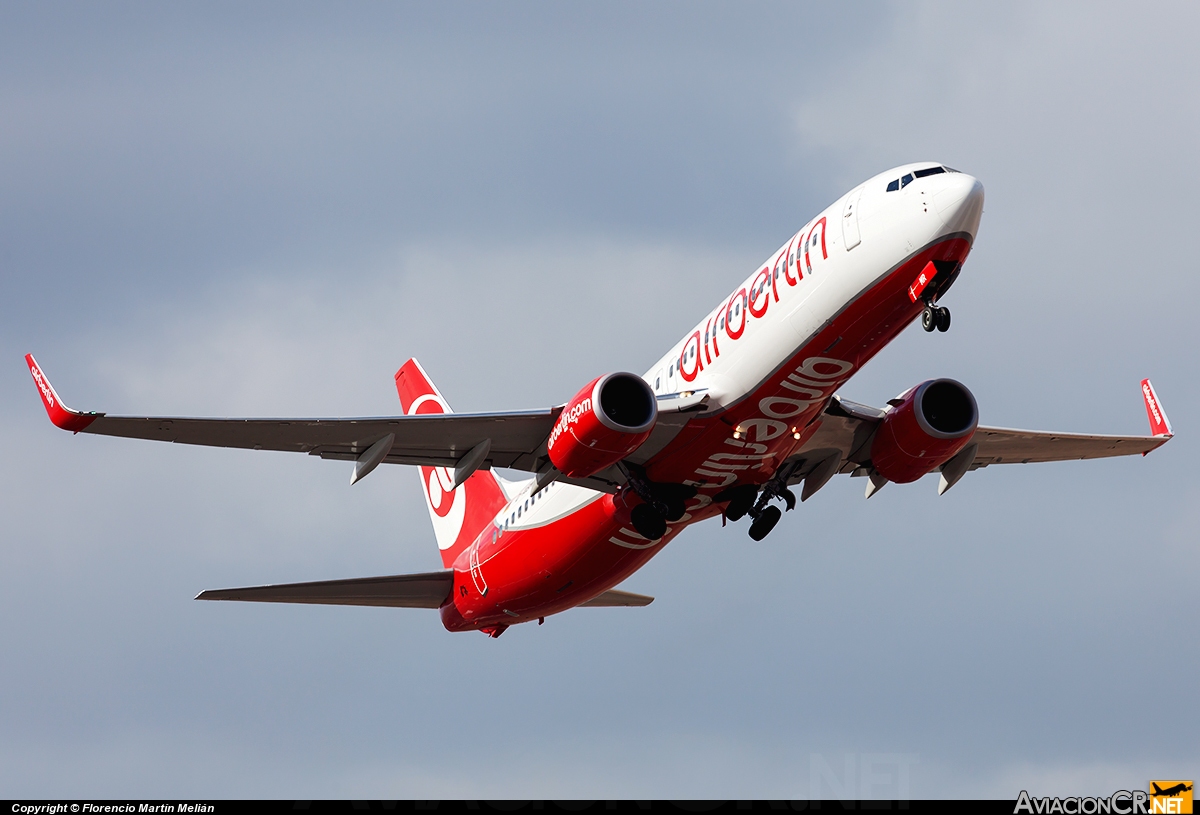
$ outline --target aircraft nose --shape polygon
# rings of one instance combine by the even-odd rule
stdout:
[[[954,173],[942,183],[946,186],[934,196],[933,203],[946,226],[948,232],[967,232],[973,241],[977,233],[984,203],[984,189],[978,179],[964,173]]]

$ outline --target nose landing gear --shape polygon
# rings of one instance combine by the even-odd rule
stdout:
[[[951,316],[948,308],[936,306],[931,303],[927,303],[921,317],[922,328],[927,332],[933,332],[935,329],[941,332],[945,332],[949,329],[951,322]]]

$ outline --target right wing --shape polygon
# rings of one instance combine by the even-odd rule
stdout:
[[[395,437],[381,462],[431,466],[454,467],[461,458],[487,438],[491,443],[486,465],[531,471],[561,409],[484,414],[434,414],[373,418],[302,419],[237,419],[109,416],[103,413],[76,411],[64,405],[32,356],[27,354],[26,360],[52,422],[62,429],[77,432],[208,446],[307,453],[329,459],[356,460],[389,434]]]
[[[352,483],[383,463],[467,469],[454,474],[460,482],[476,469],[498,467],[536,473],[548,464],[547,440],[563,406],[529,411],[468,414],[443,413],[371,418],[297,419],[253,419],[111,416],[104,413],[77,411],[65,406],[31,354],[25,358],[51,421],[60,428],[74,432],[207,446],[307,453],[322,458],[357,462]],[[659,396],[660,419],[649,441],[630,459],[638,463],[661,448],[678,433],[704,401],[703,394]],[[593,489],[615,492],[625,477],[615,466],[586,479],[562,479]]]

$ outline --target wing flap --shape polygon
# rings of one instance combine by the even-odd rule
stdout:
[[[618,590],[609,590],[583,603],[578,607],[641,607],[646,606],[653,602],[654,597]]]
[[[194,599],[201,600],[230,600],[241,601],[414,608],[439,608],[448,598],[453,586],[453,571],[448,570],[440,572],[283,584],[203,591]]]

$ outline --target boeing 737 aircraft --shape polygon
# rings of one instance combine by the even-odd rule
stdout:
[[[957,278],[976,237],[985,196],[975,177],[927,161],[895,168],[856,187],[804,225],[642,376],[619,371],[592,379],[561,407],[520,412],[454,414],[415,358],[394,375],[403,416],[348,419],[220,419],[121,417],[74,411],[63,404],[32,356],[25,357],[52,422],[64,430],[210,446],[292,451],[353,463],[352,485],[383,463],[418,466],[444,570],[429,573],[205,591],[197,599],[437,608],[448,631],[480,630],[496,638],[513,624],[536,620],[578,606],[640,606],[653,599],[614,589],[688,526],[718,515],[735,522],[748,516],[750,538],[763,540],[787,510],[808,499],[837,474],[864,477],[867,498],[890,482],[910,483],[936,470],[942,494],[970,471],[992,465],[1145,454],[1171,439],[1172,428],[1148,379],[1141,383],[1152,435],[1126,437],[1038,432],[979,426],[976,401],[966,386],[946,378],[919,383],[879,409],[841,399],[836,390],[918,317],[925,331],[947,331],[951,313],[939,303]],[[532,477],[515,483],[496,475],[493,468],[523,471]]]

